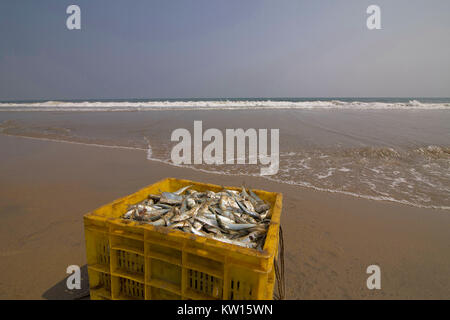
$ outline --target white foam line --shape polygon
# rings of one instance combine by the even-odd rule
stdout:
[[[407,102],[399,103],[377,102],[363,102],[359,101],[347,102],[336,100],[295,101],[267,100],[199,100],[194,101],[184,100],[180,101],[162,101],[124,102],[113,101],[107,102],[103,101],[67,102],[55,101],[19,103],[0,103],[0,111],[90,111],[136,111],[159,110],[243,110],[288,109],[316,109],[323,110],[342,109],[365,110],[385,110],[389,109],[410,110],[450,110],[450,103],[424,103],[414,100]]]
[[[275,179],[268,176],[262,176],[257,174],[243,173],[233,173],[214,171],[192,167],[193,166],[175,164],[169,161],[153,158],[151,156],[151,147],[149,143],[149,149],[133,147],[117,146],[84,143],[64,140],[60,140],[45,138],[19,136],[2,133],[3,135],[35,140],[41,140],[50,142],[54,142],[74,144],[97,147],[117,149],[121,149],[141,151],[147,151],[147,160],[157,162],[176,167],[185,168],[200,172],[211,174],[231,176],[247,176],[261,178],[273,182],[309,188],[317,191],[342,194],[365,199],[377,201],[387,201],[420,208],[431,209],[450,210],[450,206],[436,206],[432,205],[430,206],[413,203],[406,200],[399,200],[391,197],[363,195],[347,191],[328,189],[314,186],[308,183],[302,182],[295,182]]]
[[[183,165],[175,164],[169,161],[158,159],[152,158],[147,160],[163,163],[164,164],[182,168],[187,168],[196,171],[211,174],[231,176],[244,176],[257,177],[268,180],[273,182],[280,183],[308,188],[323,192],[338,193],[356,197],[370,200],[379,201],[388,201],[420,208],[433,209],[450,210],[450,206],[429,206],[417,204],[410,202],[406,200],[399,200],[391,197],[363,195],[347,191],[336,190],[318,187],[312,185],[308,183],[300,182],[296,182],[281,180],[274,179],[267,176],[262,176],[257,174],[241,173],[233,173],[214,171],[192,167],[188,165]]]
[[[302,186],[302,187],[311,188],[318,191],[343,194],[366,199],[378,201],[388,201],[402,204],[416,207],[421,208],[433,209],[450,210],[450,206],[429,206],[417,204],[410,202],[406,200],[399,200],[391,197],[363,195],[347,191],[328,189],[314,186],[308,183],[302,183],[287,181],[279,181],[275,179],[265,176],[261,177],[271,181],[282,183],[293,185]]]

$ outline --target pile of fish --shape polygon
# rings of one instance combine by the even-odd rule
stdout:
[[[207,191],[201,193],[190,188],[193,186],[187,186],[174,192],[163,192],[159,195],[150,194],[147,199],[137,204],[130,206],[127,212],[121,218],[128,219],[157,226],[163,226],[173,229],[177,229],[200,236],[212,238],[224,242],[250,248],[262,250],[270,221],[270,206],[263,201],[251,190],[246,190],[243,186],[241,192],[225,189],[219,192]]]

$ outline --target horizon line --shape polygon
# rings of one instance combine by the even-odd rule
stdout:
[[[245,100],[258,99],[256,100],[267,99],[306,99],[317,100],[324,99],[328,100],[333,99],[450,99],[450,97],[420,96],[381,96],[377,97],[361,96],[331,96],[303,97],[287,96],[285,97],[269,96],[259,97],[177,97],[173,98],[169,97],[155,98],[142,97],[134,98],[84,98],[70,99],[66,98],[60,99],[53,99],[49,98],[45,99],[14,99],[0,100],[1,103],[17,102],[15,103],[40,102],[59,101],[63,102],[90,101],[117,101],[132,100],[155,101],[180,100],[188,101],[193,100],[238,100],[240,99]]]

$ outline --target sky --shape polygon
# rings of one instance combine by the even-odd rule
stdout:
[[[312,0],[306,1],[294,0],[267,1],[263,0],[135,0],[131,1],[105,0],[68,1],[62,0],[1,0],[0,8],[0,100],[54,100],[87,99],[271,97],[450,97],[450,1],[446,0]],[[381,30],[369,30],[366,25],[367,16],[366,9],[371,3],[381,7]],[[77,4],[81,10],[81,30],[68,30],[66,26],[67,6]]]

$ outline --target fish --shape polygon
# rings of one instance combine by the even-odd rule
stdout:
[[[232,230],[237,231],[245,229],[253,228],[257,226],[256,224],[234,224],[224,221],[222,217],[216,215],[216,219],[221,222],[220,223],[220,224],[218,223],[221,227],[226,229],[228,230]]]
[[[235,200],[240,209],[250,216],[250,217],[260,219],[260,215],[257,213],[248,209],[236,199]]]
[[[136,221],[140,224],[147,224],[164,228],[173,229],[230,244],[257,250],[263,250],[267,232],[270,225],[271,209],[270,205],[260,198],[249,188],[242,187],[240,191],[224,188],[218,192],[210,190],[195,190],[195,186],[187,185],[173,192],[159,190],[160,194],[148,194],[146,199],[127,208],[120,218]]]
[[[173,218],[172,219],[173,222],[178,222],[190,219],[191,218],[195,217],[200,208],[199,204],[188,211],[185,212]]]
[[[250,188],[249,191],[251,198],[255,200],[258,203],[264,203],[264,201],[259,198]]]
[[[174,192],[173,193],[177,195],[180,195],[185,191],[191,187],[192,187],[192,185],[188,185],[188,186],[181,188],[178,190]]]
[[[148,197],[149,200],[152,200],[158,202],[160,199],[160,195],[149,194]]]
[[[159,219],[157,220],[152,223],[151,224],[155,226],[166,226],[166,221],[163,219]]]
[[[186,204],[187,208],[191,208],[195,206],[196,205],[196,201],[192,198],[188,197],[190,198],[186,198]]]
[[[128,211],[124,214],[123,218],[127,219],[131,218],[132,213],[133,215],[134,209],[132,209]]]
[[[168,192],[162,192],[159,202],[159,203],[164,204],[170,205],[179,204],[182,202],[183,198],[182,196],[174,193]]]
[[[187,221],[180,221],[182,222],[175,223],[171,225],[170,226],[171,229],[179,228],[183,228],[189,226],[189,225]]]

